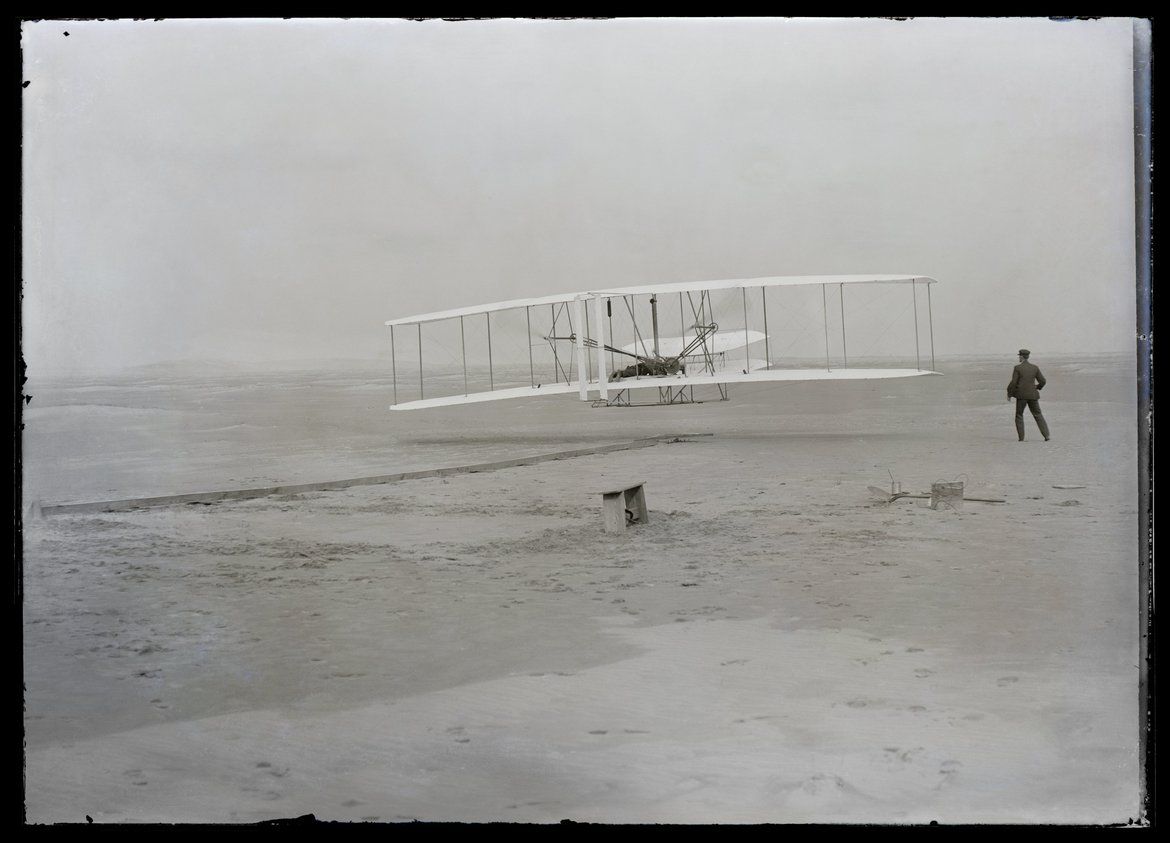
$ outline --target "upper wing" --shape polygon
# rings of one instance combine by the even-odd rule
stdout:
[[[917,275],[825,275],[821,276],[777,276],[743,279],[734,279],[694,282],[684,282],[605,289],[496,302],[387,320],[384,324],[388,326],[408,325],[514,309],[568,303],[578,298],[595,296],[612,297],[740,289],[797,286],[880,283],[890,284],[905,283],[938,283],[932,277]]]
[[[773,276],[743,279],[732,279],[692,282],[685,282],[606,289],[591,290],[590,293],[607,296],[653,295],[705,291],[822,285],[885,284],[906,284],[910,283],[927,284],[936,283],[936,279],[921,275],[819,275],[815,276]]]
[[[424,323],[470,316],[475,316],[507,310],[564,304],[574,301],[580,294],[570,293],[559,295],[503,301],[428,313],[388,320],[384,324],[389,327],[395,326],[416,325]]]

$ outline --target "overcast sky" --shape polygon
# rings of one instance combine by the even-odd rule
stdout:
[[[1038,354],[1133,350],[1135,330],[1132,21],[648,19],[612,21],[42,21],[23,25],[23,345],[31,374],[111,370],[142,363],[193,359],[239,361],[388,356],[386,319],[489,301],[633,284],[798,274],[921,274],[939,279],[932,298],[937,353],[1012,355],[1023,344]]]

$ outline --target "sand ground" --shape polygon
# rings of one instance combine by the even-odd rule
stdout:
[[[594,410],[568,403],[508,402],[467,413],[387,414],[377,390],[358,384],[320,404],[368,420],[297,439],[286,407],[267,421],[204,398],[203,436],[170,420],[195,412],[124,390],[97,409],[65,388],[28,418],[25,499],[67,501],[216,488],[215,481],[337,479],[674,432],[679,442],[502,470],[260,500],[30,519],[25,528],[26,809],[28,822],[251,822],[313,813],[319,820],[670,823],[851,822],[1123,823],[1139,815],[1137,456],[1131,364],[1110,359],[1053,362],[1044,404],[1055,438],[1017,443],[1002,391],[1007,372],[980,361],[954,362],[944,377],[829,388],[815,385],[737,390],[731,401],[676,408]],[[645,481],[651,519],[617,536],[602,532],[599,490],[632,480]],[[891,474],[916,493],[938,480],[964,480],[967,495],[1005,499],[936,512],[914,498],[884,503],[867,486],[889,487]]]

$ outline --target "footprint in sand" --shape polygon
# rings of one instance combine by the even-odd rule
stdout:
[[[1004,677],[1000,677],[997,681],[997,685],[1000,687],[1006,687],[1018,682],[1018,677],[1014,676],[1006,676]]]
[[[951,784],[953,779],[958,773],[958,769],[961,765],[960,761],[950,760],[944,760],[940,766],[939,773],[941,780],[935,789],[940,789]]]
[[[131,779],[131,783],[136,786],[144,786],[148,784],[146,778],[141,769],[132,769],[124,772],[125,776]]]
[[[463,735],[465,732],[465,727],[461,726],[449,727],[443,731],[448,734],[453,735]]]
[[[796,796],[800,795],[818,797],[827,797],[845,792],[855,791],[845,780],[838,776],[830,774],[816,774],[802,782],[792,795]]]
[[[933,675],[934,671],[929,669],[923,668],[919,668],[914,671],[914,675],[919,678],[925,678],[931,675]]]
[[[907,749],[902,749],[899,747],[884,747],[883,750],[886,755],[887,761],[892,762],[898,762],[904,764],[910,763],[914,757],[923,751],[923,747],[918,747]]]
[[[597,735],[603,735],[608,734],[608,730],[590,730],[588,734]]]

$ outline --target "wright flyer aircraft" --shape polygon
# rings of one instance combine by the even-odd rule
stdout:
[[[930,291],[934,278],[909,275],[836,275],[828,276],[790,276],[645,285],[498,302],[389,319],[394,410],[411,410],[507,399],[571,395],[594,406],[677,404],[728,399],[728,385],[790,381],[883,379],[936,374]]]

